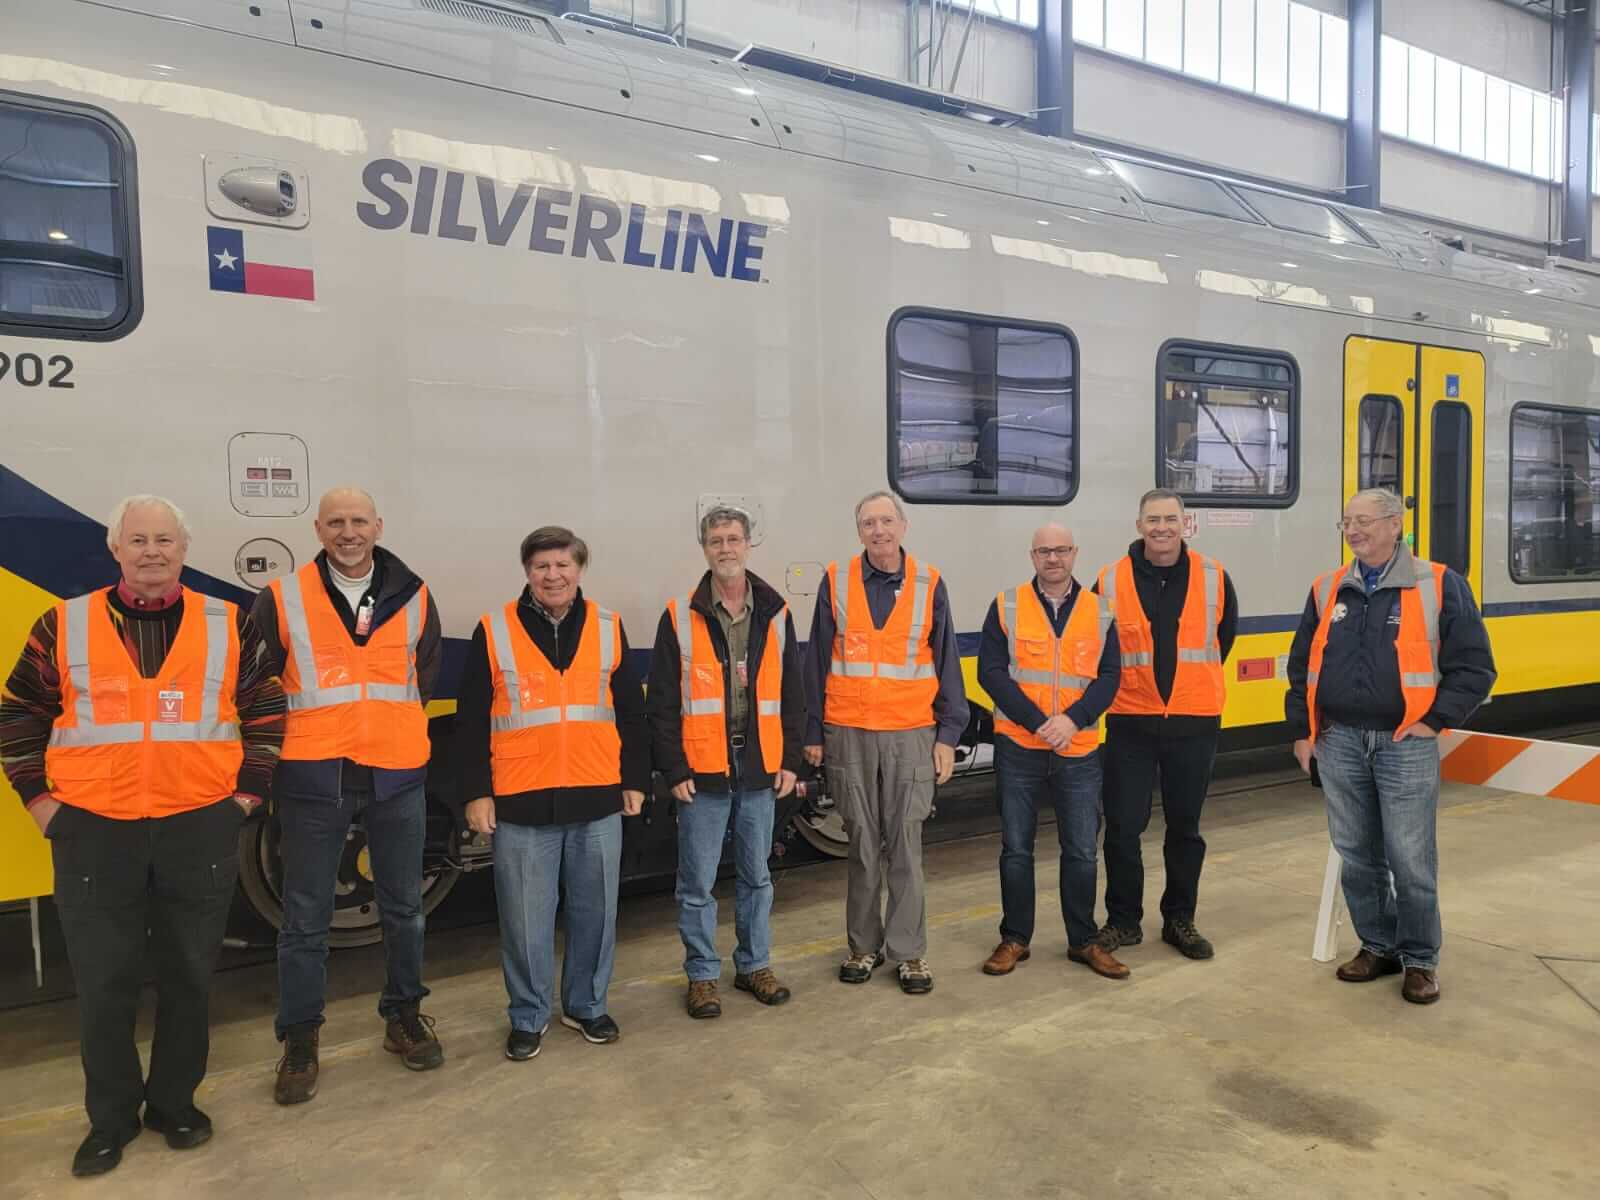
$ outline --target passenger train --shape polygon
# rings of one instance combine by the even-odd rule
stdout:
[[[865,491],[891,486],[910,511],[909,546],[945,573],[976,705],[965,766],[981,770],[987,725],[971,659],[989,600],[1028,573],[1029,536],[1047,518],[1076,530],[1083,578],[1126,550],[1140,493],[1160,483],[1188,496],[1191,539],[1233,572],[1242,610],[1224,723],[1231,746],[1280,741],[1286,654],[1311,578],[1341,561],[1341,499],[1360,485],[1401,491],[1413,545],[1465,572],[1485,609],[1501,672],[1485,721],[1509,719],[1519,705],[1591,703],[1600,679],[1600,277],[1469,253],[1418,222],[1030,134],[1002,111],[878,80],[844,87],[825,66],[755,47],[731,59],[477,0],[0,0],[0,655],[8,665],[44,607],[115,578],[100,521],[124,493],[163,492],[190,514],[192,585],[241,602],[315,553],[314,500],[329,485],[358,482],[377,495],[389,545],[431,583],[449,642],[435,733],[448,728],[459,661],[477,617],[519,590],[518,540],[538,523],[568,523],[593,547],[585,589],[622,615],[636,654],[646,654],[662,605],[702,571],[695,522],[710,504],[735,501],[755,515],[753,568],[785,591],[804,632],[827,561],[857,551],[851,505]],[[49,857],[17,804],[0,804],[0,899],[47,892]],[[438,808],[429,845],[429,904],[486,854]],[[253,907],[275,911],[276,834],[271,822],[245,827],[242,878]],[[338,920],[345,942],[376,936],[360,838],[346,860]],[[671,869],[671,821],[630,819],[625,872]],[[842,834],[824,807],[808,800],[795,825],[815,845],[838,849]],[[453,786],[441,752],[429,791]]]

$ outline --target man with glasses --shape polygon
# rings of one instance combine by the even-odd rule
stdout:
[[[1051,522],[1034,532],[1031,550],[1033,579],[999,594],[986,615],[978,659],[978,681],[994,702],[995,764],[1002,833],[1000,872],[1003,911],[999,943],[981,969],[988,975],[1007,975],[1029,957],[1035,917],[1034,847],[1039,808],[1046,801],[1054,807],[1060,849],[1059,888],[1071,959],[1110,979],[1125,979],[1130,971],[1096,940],[1094,916],[1101,771],[1098,720],[1116,694],[1120,672],[1119,646],[1107,635],[1112,612],[1099,596],[1082,588],[1072,573],[1078,549],[1070,529]]]
[[[677,804],[678,858],[676,895],[688,986],[685,1006],[691,1019],[717,1018],[721,1013],[718,987],[722,966],[716,948],[717,902],[712,893],[728,830],[732,825],[735,868],[735,986],[769,1007],[785,1003],[791,995],[770,967],[770,922],[773,889],[767,863],[773,848],[775,803],[795,790],[804,734],[805,700],[799,648],[789,610],[781,595],[745,567],[751,550],[749,514],[741,509],[718,505],[701,517],[698,536],[708,568],[689,595],[670,601],[657,627],[646,705],[656,762]]]
[[[1298,763],[1309,773],[1315,758],[1326,799],[1330,836],[1341,858],[1344,896],[1362,948],[1335,972],[1342,982],[1367,982],[1403,971],[1402,997],[1415,1004],[1430,1004],[1440,999],[1437,968],[1442,936],[1437,890],[1436,824],[1440,774],[1437,734],[1465,722],[1489,694],[1497,677],[1487,633],[1466,579],[1444,565],[1416,559],[1402,534],[1404,509],[1397,494],[1368,488],[1351,497],[1340,526],[1354,556],[1349,563],[1323,575],[1313,583],[1289,656],[1285,711]]]
[[[1096,589],[1114,612],[1122,667],[1119,691],[1107,715],[1104,798],[1107,923],[1099,936],[1107,951],[1142,942],[1144,876],[1140,840],[1151,816],[1152,791],[1159,771],[1165,829],[1164,850],[1166,885],[1161,901],[1162,939],[1189,959],[1211,959],[1213,945],[1196,930],[1194,919],[1205,845],[1198,826],[1214,763],[1225,696],[1223,665],[1235,640],[1237,602],[1231,580],[1218,562],[1189,549],[1183,540],[1184,503],[1175,491],[1154,488],[1141,498],[1136,526],[1140,536],[1123,559],[1101,570]]]

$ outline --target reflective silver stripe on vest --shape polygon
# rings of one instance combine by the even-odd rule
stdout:
[[[356,703],[364,699],[401,703],[422,703],[416,675],[415,656],[422,625],[422,592],[420,586],[403,610],[407,625],[406,645],[408,675],[406,684],[369,684],[364,691],[360,683],[324,688],[303,686],[315,678],[316,662],[298,573],[290,573],[280,580],[285,615],[291,647],[302,685],[298,692],[286,695],[286,708],[292,712]]]
[[[153,742],[227,742],[240,740],[238,724],[219,721],[221,693],[227,666],[228,640],[228,610],[223,601],[207,597],[203,605],[206,651],[199,721],[171,723],[150,722],[148,739]],[[69,678],[77,695],[74,706],[78,727],[52,730],[50,744],[63,747],[134,744],[145,740],[145,725],[142,721],[97,725],[94,720],[92,699],[89,692],[88,632],[92,594],[69,601],[66,607]]]
[[[1117,594],[1118,564],[1112,564],[1102,571],[1102,596],[1108,615],[1107,620],[1114,618]],[[1123,669],[1147,667],[1153,666],[1153,656],[1151,652],[1133,652],[1121,651],[1120,656],[1120,664]]]
[[[618,620],[614,613],[596,606],[595,613],[599,619],[600,649],[599,692],[601,703],[593,706],[567,706],[566,715],[568,720],[589,721],[615,721],[615,713],[609,702],[611,695],[610,681],[618,660]]]
[[[769,641],[776,646],[775,662],[779,673],[780,691],[784,655],[786,650],[787,634],[787,606],[782,606],[772,619],[769,630]],[[781,717],[781,699],[767,700],[757,698],[757,717]]]
[[[1424,631],[1430,654],[1431,672],[1426,676],[1416,673],[1402,675],[1402,687],[1436,687],[1440,679],[1438,666],[1439,646],[1439,589],[1435,582],[1432,564],[1426,560],[1414,560],[1416,585],[1421,606]]]
[[[1202,558],[1204,573],[1205,619],[1205,642],[1202,648],[1180,648],[1177,653],[1178,662],[1221,663],[1220,647],[1217,636],[1218,615],[1221,596],[1221,570],[1213,560]]]
[[[560,718],[559,709],[536,710],[533,714],[523,713],[519,677],[504,608],[493,610],[489,617],[490,629],[495,649],[495,664],[501,674],[503,687],[509,699],[510,712],[506,715],[491,715],[491,732],[503,732],[549,723]]]
[[[911,625],[908,632],[905,663],[895,665],[880,665],[877,672],[880,677],[901,680],[915,680],[936,678],[934,663],[918,664],[916,660],[929,620],[932,588],[931,573],[925,565],[918,563],[913,585]]]
[[[490,614],[491,631],[495,644],[496,661],[510,703],[511,713],[502,716],[490,715],[491,732],[506,732],[558,723],[563,720],[578,722],[610,722],[615,720],[615,711],[609,704],[552,706],[526,710],[522,706],[519,679],[504,607]],[[598,620],[596,634],[600,640],[600,662],[598,676],[600,695],[609,698],[611,677],[618,658],[617,617],[612,613],[596,606],[594,612]]]
[[[406,653],[408,670],[406,683],[402,685],[392,684],[368,684],[366,688],[366,699],[399,703],[421,703],[416,670],[416,654],[423,622],[422,591],[420,586],[405,607],[404,612],[407,623]]]
[[[76,727],[52,729],[49,745],[64,747],[136,743],[143,740],[144,726],[142,722],[96,725],[90,688],[89,645],[89,623],[93,593],[66,601],[64,612],[67,626],[65,642],[70,683],[76,694],[74,706]]]
[[[681,706],[683,716],[700,716],[721,715],[724,711],[723,697],[696,699],[693,695],[693,671],[692,654],[694,617],[691,596],[675,601],[680,615],[677,624],[680,645],[681,675]]]

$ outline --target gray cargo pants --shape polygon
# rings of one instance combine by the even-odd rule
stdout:
[[[881,950],[891,962],[918,959],[926,956],[926,920],[921,827],[931,812],[936,785],[932,756],[935,727],[903,731],[873,731],[829,724],[824,726],[825,766],[828,782],[849,839],[847,910],[847,932],[852,953],[871,954]],[[887,859],[887,915],[879,906]]]

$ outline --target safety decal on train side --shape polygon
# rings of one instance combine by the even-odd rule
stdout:
[[[500,247],[513,246],[540,253],[749,282],[761,282],[768,225],[676,208],[633,203],[624,205],[597,194],[546,184],[519,183],[508,192],[491,177],[383,158],[367,162],[361,181],[369,198],[356,204],[356,215],[363,224],[378,231],[408,230],[411,234]]]

